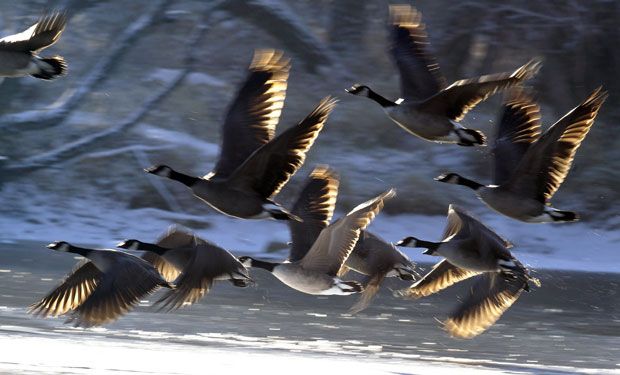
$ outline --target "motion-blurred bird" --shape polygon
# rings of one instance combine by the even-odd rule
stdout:
[[[80,262],[58,287],[53,290],[40,301],[30,306],[29,311],[38,316],[54,316],[70,314],[67,322],[71,322],[76,326],[88,327],[112,322],[130,310],[145,297],[160,287],[173,288],[173,286],[163,279],[157,270],[145,260],[123,252],[105,249],[92,249],[77,247],[63,241],[48,244],[48,248],[58,251],[77,254],[89,259]]]
[[[395,195],[394,190],[390,190],[356,207],[342,218],[322,229],[311,247],[301,259],[293,262],[276,263],[258,260],[245,256],[238,259],[247,267],[261,268],[270,272],[277,278],[288,286],[304,293],[316,295],[346,295],[363,292],[363,286],[356,281],[343,281],[338,275],[342,272],[344,265],[356,244],[362,231],[366,228],[383,207],[385,199],[389,199]]]
[[[339,178],[334,170],[326,166],[318,166],[313,170],[295,203],[291,212],[301,218],[303,222],[290,221],[289,225],[292,238],[289,257],[289,261],[293,262],[301,260],[310,249],[322,230],[329,225],[335,208],[338,192]],[[403,280],[414,280],[414,264],[391,244],[371,232],[363,230],[352,252],[347,259],[339,275],[341,278],[349,269],[367,276],[364,289],[358,302],[349,311],[356,314],[367,307],[378,290],[385,277],[398,277]]]
[[[355,85],[346,91],[354,95],[366,96],[382,106],[388,117],[409,133],[426,140],[441,143],[454,143],[464,146],[485,145],[485,137],[482,132],[464,127],[459,123],[467,113],[479,103],[497,92],[519,84],[535,75],[541,66],[540,61],[532,60],[514,71],[466,79],[457,81],[448,86],[434,57],[429,51],[425,27],[421,20],[421,13],[409,5],[390,5],[390,52],[395,61],[400,73],[402,98],[395,101],[388,100],[365,85]]]
[[[450,205],[448,213],[448,222],[441,242],[432,242],[418,239],[414,237],[408,237],[398,242],[397,246],[419,247],[428,249],[423,254],[445,257],[430,272],[409,288],[397,293],[402,296],[412,298],[424,297],[440,291],[458,282],[477,275],[482,274],[477,282],[471,289],[469,294],[445,322],[445,329],[454,337],[471,338],[480,334],[494,324],[501,316],[519,297],[523,290],[529,291],[529,281],[540,287],[540,281],[530,276],[528,270],[507,250],[512,247],[511,243],[502,238],[489,228],[455,205]]]
[[[142,258],[153,264],[168,282],[174,283],[175,289],[169,291],[156,303],[161,304],[163,309],[175,309],[185,305],[190,305],[196,302],[209,292],[215,280],[227,280],[237,287],[247,287],[252,281],[246,269],[231,253],[224,249],[176,226],[171,226],[165,234],[154,244],[146,243],[133,239],[126,240],[118,244],[117,247],[132,250],[146,251]]]
[[[66,74],[67,64],[62,56],[40,57],[39,52],[57,42],[65,28],[67,20],[66,12],[51,12],[42,16],[38,22],[23,32],[5,37],[0,40],[0,77],[20,77],[29,75],[33,77],[48,80]]]
[[[494,147],[494,157],[495,169],[493,185],[483,185],[454,173],[448,173],[435,178],[441,182],[462,185],[473,189],[479,198],[490,208],[504,215],[521,221],[533,223],[562,222],[579,220],[577,213],[553,208],[549,202],[567,176],[577,150],[588,133],[600,109],[608,95],[599,87],[583,102],[559,120],[541,135],[540,112],[538,105],[527,95],[522,93],[511,98],[505,105]]]
[[[256,52],[250,68],[250,73],[228,112],[223,128],[223,139],[220,157],[213,171],[203,177],[195,177],[178,172],[167,166],[161,165],[146,169],[147,172],[181,182],[192,190],[194,195],[218,211],[230,216],[247,219],[272,218],[283,220],[293,220],[297,219],[272,199],[303,164],[307,152],[313,144],[337,101],[329,97],[324,98],[319,104],[304,120],[275,137],[275,128],[281,112],[285,95],[290,64],[280,51],[268,50]]]

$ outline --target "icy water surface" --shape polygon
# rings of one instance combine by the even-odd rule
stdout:
[[[448,337],[438,322],[457,302],[457,297],[465,288],[453,288],[439,295],[417,301],[407,301],[393,298],[389,290],[407,286],[397,281],[389,282],[370,308],[357,316],[345,314],[356,297],[320,297],[308,296],[289,289],[261,270],[253,271],[258,285],[248,288],[235,288],[226,283],[217,284],[207,298],[195,306],[168,314],[156,312],[150,305],[158,296],[152,296],[134,311],[117,322],[101,328],[83,330],[64,325],[62,319],[38,319],[26,315],[26,307],[55,286],[76,261],[70,254],[55,253],[38,244],[28,243],[17,245],[0,245],[0,373],[116,373],[199,374],[239,366],[239,371],[269,370],[273,373],[290,373],[294,365],[297,373],[340,372],[417,374],[438,373],[537,373],[544,374],[585,373],[620,373],[620,275],[554,271],[538,271],[543,287],[523,296],[493,328],[473,340],[456,340]]]

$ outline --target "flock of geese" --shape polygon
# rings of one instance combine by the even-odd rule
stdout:
[[[273,199],[300,167],[338,101],[327,96],[302,120],[277,135],[275,129],[284,104],[291,61],[279,50],[256,50],[246,78],[228,110],[222,128],[221,152],[213,170],[204,176],[188,175],[163,164],[147,168],[145,172],[185,184],[198,199],[225,215],[243,219],[270,218],[287,221],[292,238],[288,260],[271,262],[245,256],[239,257],[181,227],[171,226],[154,244],[129,238],[116,246],[127,251],[83,248],[61,241],[48,245],[49,249],[77,254],[85,257],[58,287],[30,307],[30,312],[43,317],[65,315],[73,325],[89,327],[114,321],[133,308],[142,298],[162,287],[166,291],[155,304],[166,311],[197,303],[219,279],[242,288],[253,284],[249,268],[265,269],[290,288],[312,295],[362,295],[351,309],[354,314],[367,307],[386,277],[398,277],[411,285],[394,295],[414,299],[431,295],[467,278],[478,277],[465,300],[444,320],[444,328],[454,337],[471,338],[485,331],[532,285],[541,285],[511,253],[512,244],[458,206],[449,205],[445,232],[437,243],[408,236],[393,245],[365,229],[395,193],[392,188],[354,208],[344,216],[332,222],[339,186],[339,175],[327,165],[318,165],[310,174],[294,205],[289,210]],[[431,53],[419,11],[408,5],[390,5],[388,50],[400,73],[402,98],[392,102],[365,85],[356,85],[346,90],[349,94],[366,97],[379,104],[391,120],[411,134],[428,141],[469,146],[485,146],[487,138],[482,132],[461,126],[460,121],[475,106],[497,92],[507,91],[497,134],[492,147],[494,156],[493,185],[484,185],[451,172],[438,177],[437,181],[470,187],[488,207],[510,218],[531,223],[567,222],[579,219],[576,213],[553,208],[549,202],[566,177],[578,148],[590,129],[608,93],[598,87],[584,101],[542,133],[539,107],[522,84],[539,72],[541,61],[534,59],[514,71],[455,81],[448,85]],[[31,76],[48,80],[66,73],[66,65],[62,56],[40,57],[38,53],[58,40],[68,20],[64,12],[50,12],[24,32],[0,39],[0,77]],[[423,248],[425,254],[442,258],[429,273],[420,278],[413,263],[397,247]],[[350,270],[367,276],[364,283],[344,279]]]

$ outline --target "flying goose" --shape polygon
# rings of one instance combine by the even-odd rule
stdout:
[[[314,110],[301,122],[274,137],[275,129],[283,104],[290,62],[278,51],[256,51],[250,70],[250,73],[230,109],[223,126],[223,140],[220,158],[212,172],[203,177],[190,176],[176,171],[165,165],[153,166],[145,171],[180,182],[192,190],[193,194],[218,211],[230,216],[247,219],[270,218],[282,220],[297,219],[272,199],[280,190],[303,163],[307,153],[327,120],[337,101],[329,97],[324,98]]]
[[[429,52],[427,36],[420,12],[408,5],[390,5],[390,52],[400,72],[402,98],[395,101],[388,100],[365,85],[357,84],[346,90],[350,94],[368,97],[381,105],[390,119],[411,134],[426,140],[441,143],[454,143],[463,146],[485,145],[485,137],[482,132],[464,127],[459,123],[467,113],[479,103],[497,92],[519,84],[535,75],[542,64],[534,59],[512,72],[481,76],[457,81],[448,86],[433,55]]]
[[[295,203],[291,212],[301,218],[302,222],[288,221],[292,239],[288,261],[294,262],[301,260],[310,249],[322,230],[328,226],[333,214],[337,198],[339,183],[339,178],[334,170],[326,166],[317,166],[308,178],[306,183]],[[339,275],[341,277],[350,269],[367,276],[364,291],[361,295],[359,301],[351,308],[350,313],[356,313],[366,308],[379,289],[380,285],[385,277],[398,277],[404,280],[414,280],[414,264],[391,244],[371,232],[363,230],[353,250],[347,259]]]
[[[355,281],[344,281],[337,276],[342,270],[360,235],[361,231],[366,228],[383,207],[384,201],[396,195],[394,190],[390,190],[356,207],[345,216],[321,230],[309,251],[299,260],[291,262],[277,263],[258,260],[247,256],[240,257],[239,260],[247,267],[255,267],[264,269],[270,272],[283,283],[292,288],[304,293],[316,295],[347,295],[364,291],[362,285]]]
[[[522,93],[515,96],[505,104],[494,149],[495,172],[493,185],[483,185],[454,173],[448,173],[435,178],[441,182],[463,185],[474,190],[479,198],[492,209],[506,216],[526,222],[535,223],[578,221],[578,216],[575,212],[558,210],[552,207],[549,202],[568,174],[577,150],[589,131],[608,93],[599,87],[583,102],[551,126],[544,134],[540,135],[540,119],[539,108],[527,94]]]
[[[479,335],[495,323],[501,316],[519,297],[523,290],[530,291],[529,281],[540,287],[540,282],[529,275],[528,271],[508,250],[513,245],[455,205],[449,205],[448,222],[441,242],[432,242],[418,239],[414,237],[408,237],[398,242],[396,246],[420,247],[428,249],[423,254],[445,257],[430,272],[409,288],[398,293],[402,296],[412,298],[424,297],[442,290],[458,282],[477,275],[481,275],[459,307],[453,311],[445,322],[445,328],[453,337],[470,338]]]
[[[50,244],[46,247],[57,251],[75,253],[88,259],[77,264],[76,268],[65,278],[63,282],[38,302],[30,306],[29,312],[42,317],[70,314],[68,321],[77,326],[87,327],[104,324],[114,321],[134,307],[141,300],[159,287],[174,288],[171,284],[164,280],[154,267],[143,259],[119,251],[103,249],[91,249],[74,246],[64,241],[59,241]]]
[[[228,280],[234,285],[240,287],[247,287],[252,281],[245,267],[230,253],[222,248],[176,226],[171,226],[165,234],[154,244],[146,243],[133,239],[126,240],[118,244],[117,247],[132,250],[146,251],[142,258],[153,264],[168,282],[173,282],[176,288],[167,292],[157,303],[162,305],[162,309],[175,309],[185,305],[191,305],[207,294],[216,280]]]
[[[66,73],[67,67],[63,56],[43,57],[37,56],[40,51],[54,44],[60,37],[65,27],[67,20],[66,12],[55,12],[47,13],[40,18],[38,22],[23,32],[5,37],[0,40],[0,77],[20,77],[29,75],[33,77],[48,80],[56,78]]]

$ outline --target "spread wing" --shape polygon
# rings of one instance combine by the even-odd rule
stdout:
[[[523,157],[516,170],[507,184],[510,190],[522,195],[534,197],[544,203],[553,196],[565,179],[570,169],[576,152],[592,126],[597,115],[608,94],[599,87],[582,103],[559,120],[546,131],[535,144],[531,146]]]
[[[176,225],[171,225],[163,235],[157,240],[156,244],[161,247],[169,249],[188,247],[187,248],[193,247],[197,240],[199,240],[194,234]],[[142,258],[153,265],[166,281],[173,282],[179,275],[181,270],[176,267],[162,257],[152,252],[148,251],[142,255]]]
[[[430,272],[421,279],[415,283],[410,288],[403,290],[401,290],[399,294],[404,297],[415,299],[428,296],[444,289],[456,283],[479,274],[480,273],[456,267],[445,259],[435,265]]]
[[[323,229],[328,226],[334,212],[338,192],[339,180],[337,175],[334,170],[326,166],[317,166],[310,175],[306,183],[293,207],[291,213],[302,219],[302,222],[294,220],[287,221],[291,232],[292,242],[289,257],[289,261],[293,262],[302,259],[309,250]]]
[[[362,311],[368,307],[375,296],[379,290],[382,283],[386,276],[386,272],[379,272],[371,277],[369,281],[365,284],[364,290],[361,294],[357,302],[350,308],[349,313],[352,314],[356,314]]]
[[[257,50],[249,69],[249,73],[227,113],[222,130],[222,146],[220,156],[215,168],[206,178],[227,178],[256,150],[271,140],[274,136],[276,127],[284,104],[290,67],[290,59],[286,58],[281,51],[273,50]]]
[[[391,198],[395,195],[395,191],[392,189],[375,198],[363,203],[355,208],[344,217],[331,224],[326,228],[322,230],[319,236],[307,254],[299,263],[303,268],[336,276],[354,248],[362,230],[366,228],[384,206],[384,201]]]
[[[8,36],[4,38],[0,39],[0,49],[25,52],[36,52],[52,45],[59,39],[65,27],[67,20],[67,16],[66,12],[53,12],[48,13],[41,17],[37,23],[26,30],[20,33]]]
[[[521,159],[528,149],[538,138],[541,132],[540,115],[540,108],[530,96],[521,91],[517,91],[508,99],[504,105],[504,110],[499,125],[496,139],[493,147],[494,161],[494,183],[499,186],[509,180],[512,174],[516,169]]]
[[[498,273],[485,273],[473,286],[468,295],[462,303],[449,317],[445,322],[444,328],[454,337],[465,338],[472,338],[482,333],[496,322],[501,316],[520,296],[526,283],[525,275],[521,274],[514,275],[514,278]]]
[[[92,262],[86,260],[77,264],[74,270],[64,279],[62,283],[49,293],[42,299],[29,307],[29,312],[37,316],[45,317],[63,315],[81,305],[93,292],[99,283],[103,275],[94,265]]]
[[[267,199],[277,194],[290,178],[301,166],[305,160],[306,154],[318,136],[337,101],[327,96],[319,104],[306,118],[296,125],[288,129],[254,152],[234,173],[230,178],[231,184],[239,186],[243,189],[250,189],[257,192],[263,197]]]
[[[166,283],[153,267],[139,258],[134,259],[126,258],[118,262],[114,267],[104,274],[94,291],[80,306],[75,309],[68,320],[76,326],[88,327],[107,323],[115,320],[126,313],[142,299]]]
[[[234,256],[227,251],[211,243],[206,242],[196,247],[192,258],[183,270],[182,274],[176,281],[176,288],[171,290],[167,291],[165,295],[156,302],[161,305],[161,309],[166,310],[178,309],[184,305],[190,305],[201,299],[204,295],[208,293],[215,280],[218,276],[224,276],[234,274],[239,276],[248,275],[244,267]]]
[[[425,29],[425,25],[421,21],[421,13],[409,5],[392,5],[389,7],[390,13],[390,21],[391,37],[390,52],[395,61],[400,73],[401,81],[401,91],[404,98],[418,101],[426,99],[436,94],[446,87],[446,82],[440,71],[439,66],[435,58],[428,50],[430,46]]]
[[[419,105],[427,111],[447,116],[451,119],[458,122],[472,109],[478,104],[499,91],[513,87],[534,76],[540,68],[541,62],[537,60],[532,60],[513,72],[509,73],[502,73],[487,75],[469,79],[459,80],[428,99]]]

